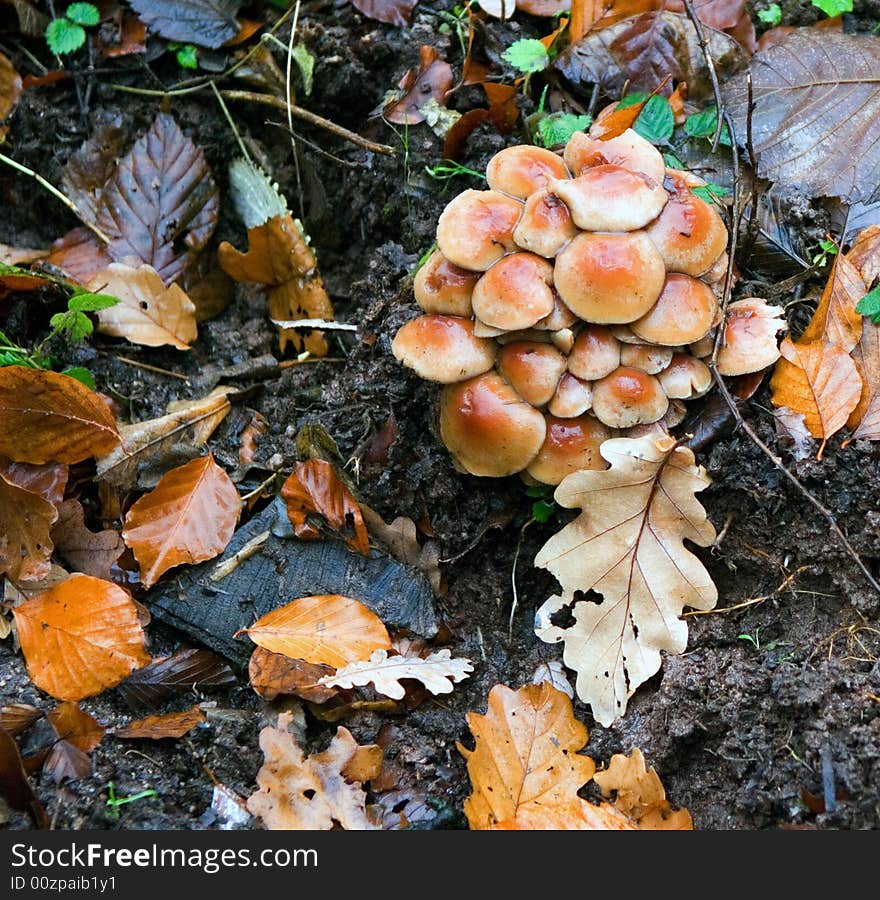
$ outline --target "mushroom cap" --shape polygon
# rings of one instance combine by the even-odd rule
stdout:
[[[551,342],[562,352],[567,356],[571,351],[574,345],[575,337],[574,331],[570,328],[564,328],[550,332]]]
[[[435,315],[423,315],[403,325],[392,342],[392,352],[399,361],[416,372],[423,379],[448,384],[464,380],[486,372],[493,367],[495,360],[495,342],[474,336],[474,321],[459,317]]]
[[[576,418],[559,418],[547,416],[546,437],[536,457],[527,468],[527,473],[537,481],[553,485],[559,484],[565,476],[579,470],[604,470],[608,465],[599,452],[601,444],[613,436],[611,430],[592,416],[584,415]]]
[[[780,355],[776,334],[787,327],[783,308],[769,305],[761,298],[749,297],[728,304],[723,337],[717,360],[718,372],[722,375],[731,376],[760,371],[776,362]]]
[[[710,268],[700,276],[701,280],[710,285],[716,285],[725,278],[729,264],[729,253],[725,250]],[[734,268],[732,282],[731,286],[733,287],[738,279],[736,268]]]
[[[553,291],[554,301],[554,309],[550,314],[537,322],[534,327],[539,330],[543,330],[556,332],[564,329],[568,329],[575,324],[578,320],[574,314],[563,302],[556,291]]]
[[[571,418],[583,415],[592,407],[592,387],[590,383],[582,380],[567,372],[560,379],[548,407],[550,413],[554,416],[561,418]]]
[[[513,233],[514,240],[520,247],[547,258],[553,258],[565,244],[578,233],[578,229],[572,220],[568,208],[561,199],[545,189],[534,193],[526,200],[521,217]]]
[[[660,253],[668,270],[698,277],[709,271],[726,249],[728,236],[727,228],[715,208],[689,191],[681,191],[672,195],[658,217],[646,227],[646,231]]]
[[[621,348],[620,343],[613,337],[608,329],[601,326],[586,325],[578,334],[568,357],[568,369],[571,374],[585,381],[595,381],[608,375],[620,366]]]
[[[706,335],[695,342],[690,343],[687,348],[688,352],[697,358],[704,359],[712,355],[714,349],[716,329],[712,328]]]
[[[478,281],[472,294],[472,306],[477,317],[491,327],[513,330],[528,328],[552,313],[554,309],[554,297],[552,288],[553,266],[546,260],[536,255],[522,251],[507,255],[490,268]]]
[[[674,273],[667,276],[665,285],[655,304],[646,315],[630,324],[633,333],[649,342],[674,346],[684,345],[697,341],[708,333],[712,326],[719,307],[715,293],[704,283],[688,275]]]
[[[414,278],[413,287],[415,299],[425,313],[468,317],[472,315],[471,297],[473,289],[481,273],[464,269],[450,262],[439,250],[435,250],[417,272]]]
[[[489,162],[486,169],[487,183],[492,190],[501,192],[520,199],[525,199],[535,192],[546,188],[551,181],[570,177],[568,171],[562,158],[550,150],[530,145],[516,145],[504,149],[495,154]]]
[[[440,397],[440,431],[442,439],[459,465],[474,476],[502,477],[524,470],[538,453],[546,437],[546,422],[543,414],[521,399],[512,388],[498,373],[488,372],[473,379],[445,387]]]
[[[504,345],[498,352],[498,369],[522,399],[534,406],[542,406],[550,401],[566,368],[566,359],[552,344],[523,341],[518,341]]]
[[[684,402],[679,399],[670,399],[668,411],[659,422],[667,429],[675,428],[684,421],[687,412],[687,408]]]
[[[661,182],[656,182],[641,174],[614,165],[599,165],[583,171],[577,178],[553,181],[550,190],[565,202],[576,225],[584,230],[619,232],[641,229],[659,215],[667,201],[668,195]]]
[[[635,172],[640,172],[657,184],[662,184],[666,171],[665,163],[661,154],[652,144],[630,128],[610,140],[601,140],[582,132],[575,132],[566,145],[564,151],[564,160],[570,171],[576,176],[582,173],[585,169],[601,165],[613,165]]]
[[[622,344],[639,344],[644,343],[643,339],[634,334],[630,327],[622,324],[619,325],[611,324],[608,329],[612,336]]]
[[[657,374],[667,368],[672,360],[674,351],[671,347],[649,344],[621,344],[620,365],[637,368],[651,375]]]
[[[614,372],[593,384],[593,413],[602,422],[612,428],[626,428],[659,420],[666,414],[669,402],[657,378],[633,367],[620,367]]]
[[[522,210],[522,203],[497,191],[466,190],[454,198],[445,208],[438,220],[436,236],[439,249],[448,260],[459,267],[479,271],[486,271],[507,252],[515,249],[513,232]]]
[[[702,396],[712,387],[713,377],[710,369],[703,361],[687,353],[679,353],[674,355],[668,367],[657,376],[668,398],[685,400]]]
[[[563,301],[578,316],[589,323],[629,323],[641,318],[654,306],[663,289],[666,270],[659,252],[644,232],[619,234],[580,233],[557,255],[553,281]]]

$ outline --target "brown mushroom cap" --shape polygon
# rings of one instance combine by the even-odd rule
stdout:
[[[588,323],[629,323],[644,316],[654,305],[663,290],[666,271],[659,253],[644,231],[624,234],[580,233],[557,255],[553,281],[562,299],[573,312]]]
[[[719,305],[713,290],[699,280],[685,274],[668,274],[662,292],[648,314],[630,324],[631,330],[645,341],[672,346],[679,346],[697,341],[708,333],[713,324]]]
[[[542,406],[550,401],[553,396],[560,379],[566,368],[566,359],[552,344],[523,341],[518,341],[504,345],[498,352],[498,368],[522,399],[534,406]]]
[[[678,399],[670,399],[668,411],[660,421],[660,422],[667,430],[675,427],[682,423],[686,417],[687,409],[685,403]]]
[[[588,325],[578,333],[568,359],[568,370],[575,376],[585,381],[595,381],[608,375],[620,366],[621,345],[605,327]]]
[[[608,329],[612,336],[621,343],[626,344],[639,344],[644,343],[643,339],[634,334],[631,328],[626,325],[619,325],[611,324]]]
[[[627,367],[622,367],[593,384],[593,412],[600,421],[612,428],[627,428],[640,424],[653,422],[660,419],[666,414],[669,402],[658,379],[638,369]]]
[[[513,389],[498,373],[489,372],[468,381],[444,387],[440,401],[440,431],[442,439],[459,465],[470,474],[491,477],[502,477],[524,470],[538,453],[546,436],[545,416],[520,398]]]
[[[711,268],[700,276],[701,280],[710,285],[716,285],[725,278],[729,264],[729,256],[726,250],[718,258]],[[732,281],[732,287],[738,279],[736,269],[734,269]]]
[[[659,215],[667,201],[668,195],[662,184],[649,179],[640,173],[632,172],[618,166],[600,165],[584,170],[577,178],[554,181],[549,189],[566,203],[573,220],[578,227],[591,231],[625,232],[641,229]]]
[[[576,377],[569,373],[565,373],[559,381],[548,407],[550,414],[560,418],[571,418],[583,415],[592,407],[592,388],[591,384]]]
[[[563,478],[575,471],[588,469],[601,470],[607,468],[607,463],[601,456],[599,449],[602,443],[612,437],[612,431],[592,416],[586,415],[575,418],[558,418],[548,415],[546,437],[537,456],[527,468],[527,473],[537,481],[553,485],[559,484]]]
[[[689,191],[681,191],[672,195],[658,217],[646,227],[646,232],[657,247],[668,270],[699,277],[710,270],[726,249],[728,236],[727,229],[718,212],[709,204]]]
[[[550,314],[537,322],[534,327],[539,330],[553,331],[554,332],[569,328],[575,324],[578,320],[574,314],[563,302],[556,291],[554,289],[554,309]]]
[[[446,207],[439,217],[437,228],[437,243],[442,254],[455,265],[470,270],[485,271],[496,262],[507,252],[515,249],[513,232],[522,210],[522,203],[497,191],[466,190],[454,198]]]
[[[674,355],[668,367],[657,376],[668,398],[685,400],[702,396],[712,387],[713,379],[711,371],[706,364],[699,359],[689,354],[681,353]]]
[[[776,333],[786,328],[783,308],[769,305],[761,298],[749,297],[730,303],[728,307],[722,342],[717,359],[717,367],[720,374],[730,376],[760,371],[777,361],[780,355]]]
[[[504,193],[520,199],[525,199],[535,192],[546,188],[551,181],[568,178],[569,173],[562,159],[550,150],[529,145],[516,145],[504,149],[495,154],[489,162],[486,169],[487,183],[492,190]]]
[[[415,299],[425,313],[468,317],[472,315],[471,297],[474,285],[480,277],[480,273],[464,269],[450,262],[439,250],[435,250],[416,274],[413,283]]]
[[[479,319],[491,327],[516,330],[530,327],[554,311],[554,297],[552,289],[553,267],[548,261],[534,254],[519,252],[506,256],[490,268],[478,281],[472,294],[472,304],[474,312]]]
[[[397,333],[392,343],[392,352],[397,359],[424,379],[447,384],[464,380],[486,372],[493,367],[495,360],[495,344],[491,341],[474,336],[474,324],[471,320],[458,317],[433,315],[423,315],[405,324]]]
[[[520,247],[547,258],[553,258],[565,244],[578,233],[578,229],[572,220],[568,209],[563,201],[546,189],[534,193],[526,200],[521,217],[513,233],[514,240]]]
[[[690,343],[687,348],[690,353],[697,358],[704,359],[712,355],[714,348],[716,329],[712,328],[704,337],[695,342]]]
[[[630,344],[626,343],[621,345],[620,365],[637,368],[651,375],[659,373],[668,367],[673,358],[674,350],[670,347],[648,344]]]
[[[585,169],[600,165],[613,165],[635,172],[643,173],[656,184],[662,184],[666,171],[664,160],[658,149],[631,128],[608,140],[597,139],[583,132],[575,132],[566,145],[564,151],[564,159],[570,171],[576,176],[582,173]]]

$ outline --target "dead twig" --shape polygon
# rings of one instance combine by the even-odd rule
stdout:
[[[116,356],[115,359],[124,364],[174,378],[188,383],[189,379],[186,375],[128,358],[121,356]]]
[[[691,610],[682,614],[682,618],[701,615],[711,615],[724,614],[743,609],[760,604],[779,595],[804,571],[809,570],[812,566],[800,566],[796,571],[791,573],[770,593],[759,597],[755,597],[732,606],[707,610]]]

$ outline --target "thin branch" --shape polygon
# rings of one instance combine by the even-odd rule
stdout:
[[[723,124],[721,113],[722,105],[721,91],[714,62],[707,44],[701,23],[694,9],[690,0],[683,0],[687,15],[694,27],[699,45],[707,65],[718,112],[716,124],[716,129],[712,142],[712,153],[717,152],[722,132]]]

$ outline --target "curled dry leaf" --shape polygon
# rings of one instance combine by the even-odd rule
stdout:
[[[249,663],[249,680],[254,691],[265,700],[270,701],[281,695],[293,695],[313,703],[324,703],[338,694],[339,689],[321,683],[322,678],[333,674],[334,669],[326,665],[311,663],[301,659],[292,659],[280,653],[274,653],[259,646],[252,653]]]
[[[171,656],[154,660],[148,665],[132,673],[117,689],[130,707],[144,706],[154,708],[169,697],[190,691],[202,691],[211,687],[230,686],[236,684],[236,678],[230,667],[217,655],[205,649],[188,649],[176,653]]]
[[[223,552],[232,537],[241,508],[241,501],[235,486],[225,471],[214,462],[213,456],[209,454],[170,471],[160,481],[154,490],[140,498],[127,513],[123,535],[126,545],[131,548],[140,566],[142,584],[149,588],[170,568],[183,564],[193,564],[213,558]]]
[[[78,500],[73,499],[62,502],[58,508],[58,520],[53,526],[51,534],[56,550],[75,571],[106,580],[111,579],[111,568],[125,550],[125,545],[121,534],[111,529],[93,532],[86,527],[83,507]]]
[[[809,458],[815,450],[814,441],[804,422],[804,415],[783,406],[774,411],[777,438],[781,445],[788,445],[789,452],[795,460],[799,461]]]
[[[703,610],[714,608],[718,592],[703,564],[685,545],[685,539],[705,548],[713,543],[716,533],[695,495],[711,483],[703,467],[695,464],[693,451],[677,445],[673,438],[645,436],[637,439],[621,438],[606,440],[599,450],[611,467],[604,471],[578,471],[566,477],[555,491],[555,502],[566,508],[582,507],[583,512],[541,547],[534,564],[555,574],[564,594],[549,598],[536,613],[536,634],[549,643],[565,641],[564,662],[578,673],[576,691],[581,700],[591,705],[594,717],[606,727],[625,712],[628,697],[661,667],[660,651],[682,654],[687,644],[687,627],[680,617],[684,605]],[[553,624],[554,615],[570,606],[575,622],[569,629]],[[600,602],[575,602],[577,592],[601,594]]]
[[[862,316],[856,312],[856,304],[864,296],[866,288],[858,269],[846,255],[837,255],[821,298],[808,326],[798,340],[798,344],[807,344],[816,341],[835,344],[848,353],[858,344],[862,329]]]
[[[434,101],[441,106],[445,106],[447,96],[452,87],[454,80],[451,66],[441,58],[435,48],[429,45],[421,45],[420,50],[420,65],[416,68],[412,68],[405,73],[398,86],[397,97],[383,108],[383,117],[390,123],[404,125],[414,125],[422,122],[426,119],[422,109],[429,101]]]
[[[113,414],[106,402],[93,391],[74,378],[59,373],[16,366],[0,367],[0,453],[15,461],[42,464],[53,461],[70,464],[109,452],[118,445],[120,440]]]
[[[16,703],[0,707],[0,728],[15,737],[25,731],[43,717],[43,712],[30,704]]]
[[[13,610],[20,641],[30,677],[36,686],[58,699],[76,701],[99,693],[119,683],[133,670],[148,663],[150,659],[144,648],[144,633],[139,621],[135,603],[128,593],[119,586],[90,576],[75,574],[51,589],[27,601]]]
[[[134,721],[128,725],[114,732],[116,737],[127,739],[143,739],[158,740],[168,738],[180,738],[206,720],[205,714],[197,705],[186,711],[150,716],[143,719]]]

